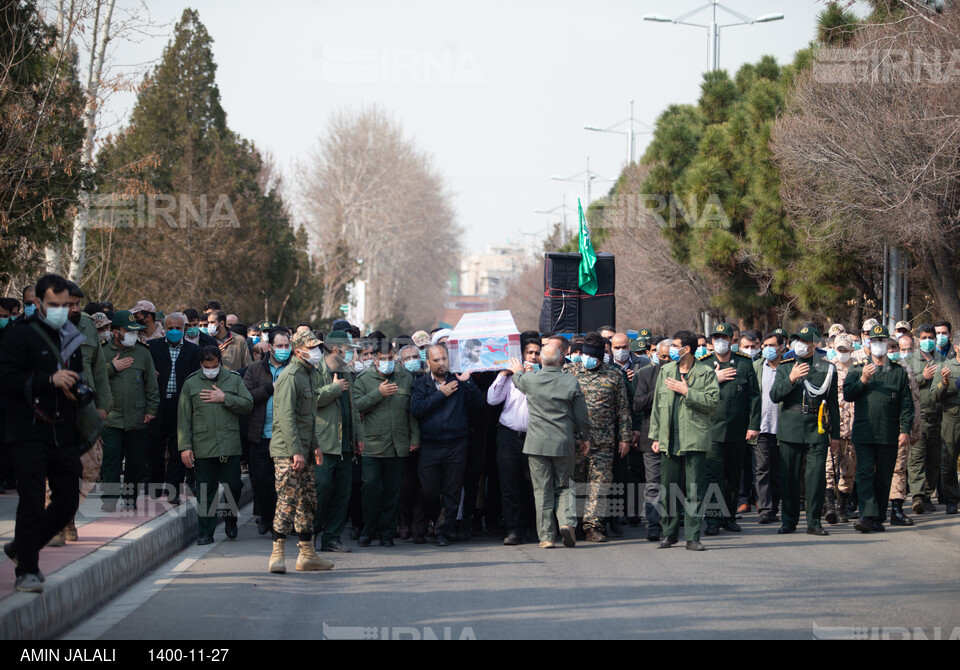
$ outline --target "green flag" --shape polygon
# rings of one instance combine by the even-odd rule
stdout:
[[[595,269],[596,257],[583,209],[579,199],[578,200],[580,229],[579,234],[579,251],[581,255],[581,260],[579,268],[579,286],[583,292],[592,295],[596,294],[598,286]]]

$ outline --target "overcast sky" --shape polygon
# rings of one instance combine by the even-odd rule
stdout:
[[[585,170],[588,155],[593,172],[615,179],[626,158],[626,137],[583,130],[585,124],[609,126],[629,116],[629,100],[635,100],[634,117],[650,125],[669,103],[695,103],[708,56],[707,29],[642,21],[646,13],[678,17],[704,4],[707,0],[606,0],[590,3],[561,0],[488,0],[480,3],[455,0],[258,0],[195,0],[191,3],[211,34],[221,96],[230,127],[276,157],[286,172],[322,136],[332,111],[377,103],[392,112],[418,147],[430,154],[452,193],[460,223],[467,228],[465,253],[483,252],[487,246],[542,238],[548,223],[559,219],[533,213],[560,205],[564,192],[574,208],[584,185],[551,181],[551,175],[571,176]],[[726,5],[749,17],[783,12],[785,20],[721,30],[720,66],[730,72],[769,53],[785,64],[814,37],[816,17],[825,2],[810,0],[726,0]],[[154,22],[170,24],[161,36],[116,47],[115,62],[125,64],[158,59],[185,5],[169,0],[147,0]],[[126,119],[134,96],[119,94],[109,101],[109,119]],[[595,183],[593,199],[608,191],[610,183]],[[708,24],[710,9],[686,20]],[[650,135],[639,134],[637,156],[641,155]],[[718,24],[736,22],[735,18],[718,11]],[[575,225],[575,216],[568,216],[568,227]]]

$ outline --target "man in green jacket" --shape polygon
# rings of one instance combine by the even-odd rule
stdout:
[[[110,361],[107,366],[113,404],[107,416],[107,427],[103,434],[103,452],[102,479],[104,488],[102,511],[114,512],[121,492],[120,479],[121,465],[124,464],[124,483],[122,489],[122,497],[126,505],[134,509],[143,468],[147,425],[156,415],[159,404],[159,393],[154,363],[147,346],[139,342],[137,334],[144,327],[138,324],[130,311],[125,310],[115,313],[112,321],[113,339],[101,345],[105,359]]]
[[[960,455],[960,393],[956,384],[960,379],[960,334],[957,334],[952,344],[957,356],[947,357],[940,369],[940,380],[934,391],[935,397],[942,407],[942,424],[941,435],[942,441],[940,471],[941,482],[940,499],[945,505],[945,513],[949,515],[957,514],[960,501],[960,487],[957,476],[957,462]]]
[[[562,372],[563,355],[557,346],[548,343],[542,350],[540,359],[543,367],[538,371],[524,374],[524,365],[517,359],[510,359],[514,386],[526,396],[529,419],[523,451],[528,457],[536,510],[537,528],[541,548],[554,548],[558,525],[564,546],[575,547],[575,527],[577,522],[576,497],[572,487],[575,461],[575,450],[578,439],[582,455],[590,451],[589,437],[590,433],[589,414],[584,394],[575,378]]]
[[[914,513],[919,514],[933,511],[932,494],[936,489],[940,472],[942,439],[941,439],[943,407],[937,397],[937,390],[942,380],[941,369],[946,366],[947,359],[936,348],[936,332],[933,324],[923,324],[917,330],[917,349],[908,357],[901,356],[901,364],[912,370],[919,388],[921,404],[921,439],[911,446],[908,458],[908,484]]]
[[[313,526],[317,503],[313,464],[320,465],[324,459],[318,448],[317,417],[317,368],[322,362],[321,342],[308,329],[294,335],[289,342],[294,355],[278,378],[274,392],[272,439],[270,445],[270,454],[274,461],[277,499],[273,525],[273,548],[268,568],[271,573],[286,573],[285,544],[287,536],[295,528],[299,537],[299,553],[295,569],[303,571],[332,569],[333,563],[317,556],[313,544]]]
[[[239,374],[222,367],[222,357],[218,347],[208,345],[201,350],[201,370],[193,373],[184,382],[178,404],[178,446],[184,466],[195,470],[195,479],[198,487],[199,545],[211,544],[217,522],[218,488],[221,482],[231,495],[224,520],[225,534],[230,540],[237,537],[237,507],[242,487],[240,463],[241,451],[239,416],[251,413],[253,401]]]
[[[700,541],[701,506],[706,487],[706,455],[711,446],[710,416],[719,404],[720,392],[717,376],[713,369],[698,362],[693,354],[699,341],[695,333],[680,331],[674,335],[670,353],[671,363],[665,365],[658,376],[651,414],[649,435],[654,453],[661,454],[661,487],[665,494],[662,498],[664,507],[663,524],[664,537],[657,547],[667,549],[678,542],[679,516],[678,503],[684,505],[686,549],[703,552],[704,548]],[[685,471],[688,493],[679,490],[681,471]]]
[[[795,533],[800,513],[800,481],[803,476],[806,499],[807,533],[816,536],[828,535],[821,522],[826,494],[826,464],[828,448],[836,452],[840,447],[840,417],[837,372],[834,366],[816,353],[816,344],[820,338],[819,332],[811,326],[805,326],[793,335],[795,358],[782,361],[777,367],[776,376],[769,395],[771,400],[782,405],[778,420],[777,434],[780,457],[780,482],[783,511],[781,527],[777,534]],[[819,431],[825,428],[828,420],[830,425],[830,436]],[[801,467],[805,462],[805,471],[801,473]]]
[[[351,551],[339,540],[345,525],[352,488],[352,461],[355,454],[360,456],[364,447],[360,417],[350,390],[355,381],[354,374],[344,360],[345,353],[353,349],[351,338],[345,331],[332,331],[322,346],[326,353],[314,370],[314,386],[316,393],[316,429],[318,437],[319,450],[324,456],[322,463],[315,467],[317,510],[313,525],[321,551],[347,553]]]
[[[399,505],[401,485],[405,462],[410,453],[418,451],[420,441],[418,421],[410,414],[411,388],[414,378],[407,370],[397,365],[395,347],[388,339],[378,343],[376,364],[356,379],[353,391],[356,410],[362,417],[364,444],[362,455],[362,489],[363,531],[358,541],[359,546],[370,546],[373,537],[379,537],[380,546],[393,547],[399,521]]]
[[[853,527],[861,533],[878,532],[885,530],[882,522],[886,517],[890,488],[899,448],[909,444],[915,408],[906,370],[897,362],[888,361],[887,355],[889,335],[886,326],[877,324],[870,330],[870,359],[865,359],[852,366],[844,381],[843,394],[846,401],[854,403],[855,413],[852,436],[857,456],[856,483],[859,500],[860,516]]]

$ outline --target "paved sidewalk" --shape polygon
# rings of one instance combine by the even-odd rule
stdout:
[[[82,621],[91,612],[196,539],[198,533],[196,503],[192,497],[182,495],[184,503],[174,508],[162,498],[156,501],[141,495],[136,510],[118,510],[109,514],[101,511],[100,493],[96,489],[80,506],[76,518],[79,540],[62,547],[46,547],[40,553],[39,565],[46,578],[43,594],[19,593],[14,590],[14,565],[0,551],[0,640],[48,639]],[[18,499],[15,491],[8,491],[0,496],[0,542],[5,543],[13,540]],[[252,488],[245,474],[239,507],[252,500]],[[217,529],[218,535],[223,533],[222,524]]]

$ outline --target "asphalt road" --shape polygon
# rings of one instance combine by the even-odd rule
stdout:
[[[346,554],[322,554],[336,562],[334,571],[301,574],[292,570],[296,555],[295,539],[287,540],[287,575],[271,575],[266,570],[272,542],[256,533],[247,508],[237,541],[223,540],[220,526],[213,547],[190,547],[69,633],[63,639],[149,639],[184,640],[386,638],[516,639],[693,638],[938,637],[960,637],[960,517],[939,513],[917,516],[913,528],[890,528],[883,534],[860,535],[849,524],[832,526],[827,539],[799,534],[778,537],[775,526],[758,526],[755,513],[743,519],[744,532],[703,539],[707,552],[687,552],[682,543],[665,551],[644,540],[644,528],[628,529],[625,538],[602,545],[580,543],[573,549],[541,550],[535,543],[508,548],[489,535],[445,548],[400,542],[392,550],[373,546]]]

